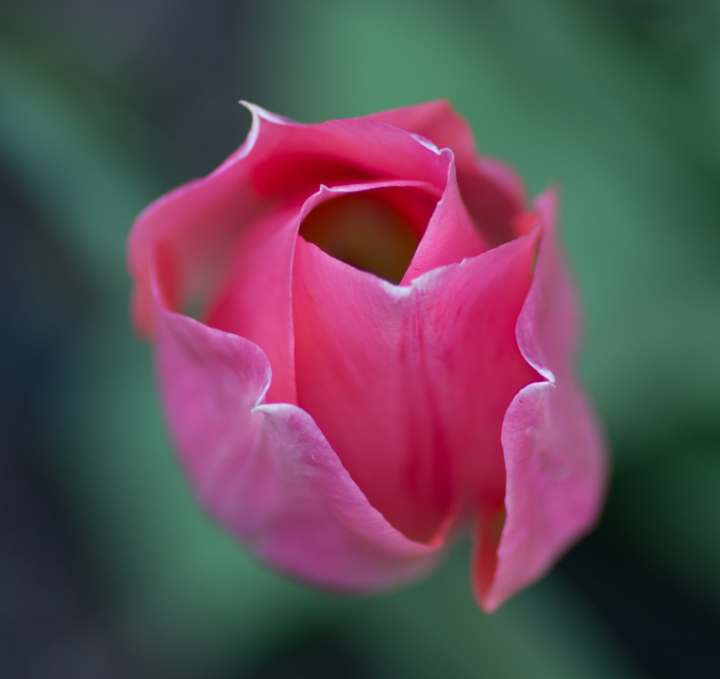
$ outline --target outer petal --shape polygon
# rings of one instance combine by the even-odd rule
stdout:
[[[409,287],[397,287],[336,260],[298,238],[293,288],[298,405],[311,412],[344,464],[373,505],[396,527],[415,540],[431,540],[456,513],[473,511],[485,503],[501,504],[505,482],[500,436],[502,418],[514,395],[538,375],[520,355],[515,338],[515,325],[530,286],[537,234],[527,236],[458,264],[436,269],[416,279]]]
[[[257,159],[265,157],[286,133],[286,124],[256,107],[252,107],[253,123],[245,143],[208,177],[181,186],[153,203],[137,218],[128,241],[128,257],[130,272],[134,281],[132,305],[133,320],[138,331],[145,334],[151,334],[154,311],[151,272],[153,265],[162,267],[167,301],[175,310],[190,304],[193,297],[206,295],[213,289],[218,272],[223,270],[227,255],[237,235],[277,204],[259,196],[252,186],[250,176]]]
[[[456,157],[458,184],[469,213],[489,244],[496,245],[510,240],[519,233],[513,227],[514,220],[522,212],[525,201],[524,189],[521,182],[513,170],[495,160],[478,158],[472,131],[466,121],[459,116],[448,101],[440,100],[374,114],[368,118],[391,124],[424,137],[440,148],[450,148]]]
[[[438,548],[412,542],[395,530],[369,503],[345,469],[310,416],[295,406],[286,404],[264,405],[264,397],[270,382],[270,365],[261,350],[251,342],[157,307],[156,364],[170,430],[193,487],[207,510],[220,524],[243,541],[257,557],[292,576],[325,587],[362,591],[386,587],[420,575],[434,564]]]
[[[555,195],[551,191],[538,200],[537,209],[545,227],[534,282],[517,324],[517,339],[524,357],[546,379],[523,388],[513,400],[503,421],[502,439],[507,475],[505,505],[507,520],[495,532],[486,525],[494,519],[489,515],[481,529],[475,564],[475,591],[485,610],[492,611],[512,594],[541,576],[564,550],[595,523],[602,505],[607,473],[602,436],[587,400],[575,382],[573,372],[574,345],[577,332],[577,312],[573,289],[559,252],[555,234]],[[493,560],[498,538],[496,565]],[[486,544],[495,538],[495,545]]]
[[[467,123],[454,109],[448,100],[437,100],[413,106],[398,108],[370,115],[368,118],[390,124],[428,139],[439,148],[448,148],[452,150],[457,160],[462,163],[475,161],[476,155],[475,141],[471,129]]]

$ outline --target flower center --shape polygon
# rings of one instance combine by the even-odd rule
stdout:
[[[345,195],[328,200],[314,208],[301,224],[300,234],[304,239],[314,244],[331,256],[359,269],[370,272],[395,284],[400,283],[413,257],[429,215],[421,215],[420,221],[407,219],[385,199],[383,189]]]

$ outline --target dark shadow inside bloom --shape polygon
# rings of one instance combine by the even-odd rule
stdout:
[[[309,213],[301,225],[300,234],[305,240],[314,244],[331,256],[361,270],[367,271],[396,284],[400,283],[410,263],[435,207],[435,198],[426,191],[404,187],[400,188],[384,188],[344,195],[328,200],[317,206]]]
[[[495,502],[495,507],[490,503],[483,509],[477,529],[476,540],[476,555],[474,560],[475,582],[479,594],[484,597],[488,592],[494,580],[498,560],[497,553],[507,518],[507,512],[503,502],[498,497]]]

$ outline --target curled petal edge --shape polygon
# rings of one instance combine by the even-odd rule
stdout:
[[[559,252],[555,234],[556,191],[550,190],[537,199],[536,209],[544,228],[534,280],[517,324],[517,340],[522,354],[545,380],[527,385],[514,398],[505,415],[501,435],[506,467],[505,525],[493,535],[486,525],[498,517],[485,517],[479,531],[474,562],[473,584],[477,599],[486,612],[494,611],[510,596],[543,576],[566,549],[597,522],[602,507],[608,475],[603,436],[595,416],[584,394],[574,381],[572,367],[577,311],[573,290]],[[488,552],[484,541],[496,539],[495,566],[489,577],[482,556]]]
[[[136,332],[142,336],[151,337],[154,333],[154,310],[152,272],[158,265],[158,249],[164,250],[165,292],[172,307],[176,306],[202,284],[202,280],[212,276],[212,272],[222,269],[219,265],[238,231],[249,227],[275,206],[257,195],[251,188],[250,174],[256,161],[251,156],[264,156],[272,150],[293,123],[252,104],[245,104],[252,116],[251,128],[244,142],[217,168],[207,176],[187,182],[154,201],[136,219],[128,239],[128,258],[129,270],[134,283],[131,301],[131,315]]]
[[[295,405],[263,403],[271,378],[270,363],[258,346],[241,337],[210,328],[192,319],[164,309],[156,284],[156,367],[170,430],[190,482],[201,502],[211,516],[245,544],[256,557],[288,575],[323,588],[362,592],[387,588],[420,577],[435,565],[443,545],[442,534],[426,544],[411,541],[390,525],[377,510],[372,507],[344,467],[311,417]]]

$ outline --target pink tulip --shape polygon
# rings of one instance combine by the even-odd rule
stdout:
[[[436,563],[451,538],[468,529],[475,542],[471,581],[481,606],[491,612],[516,591],[539,578],[569,545],[596,523],[603,499],[607,467],[603,443],[594,415],[574,376],[573,357],[577,332],[576,298],[557,243],[555,191],[546,192],[529,208],[515,173],[498,163],[477,156],[469,127],[446,102],[440,101],[358,118],[303,126],[248,104],[254,120],[247,141],[208,177],[182,186],[151,205],[136,221],[129,242],[129,261],[134,284],[132,315],[139,332],[153,336],[159,383],[171,434],[193,488],[209,513],[262,560],[293,577],[322,587],[358,592],[388,588],[423,574]],[[187,312],[199,308],[197,321]]]

